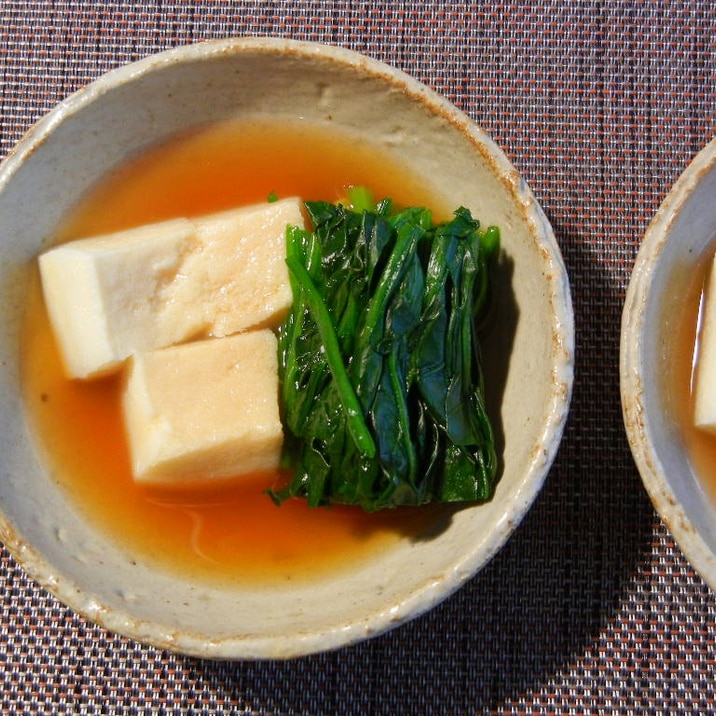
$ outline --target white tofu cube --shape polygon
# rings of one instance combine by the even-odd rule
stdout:
[[[695,392],[694,415],[695,425],[702,429],[716,432],[716,256],[708,274],[701,312],[701,325],[698,340],[698,353],[695,371]]]
[[[185,340],[202,328],[203,316],[200,307],[187,301],[181,307],[171,300],[175,283],[187,256],[197,250],[196,232],[191,222],[181,219],[95,238],[65,243],[41,255],[39,261],[43,292],[51,324],[68,374],[72,377],[84,378],[113,370],[133,351],[149,349]]]
[[[197,233],[202,249],[201,255],[196,257],[196,274],[201,276],[205,299],[206,321],[210,335],[221,337],[252,327],[275,326],[282,320],[292,303],[292,295],[286,264],[286,229],[288,225],[305,226],[301,202],[296,199],[287,199],[269,204],[240,208],[196,220]],[[190,265],[187,272],[195,270]]]
[[[287,224],[304,226],[301,201],[295,198],[232,210],[192,220],[181,219],[149,225],[122,232],[70,242],[51,249],[40,257],[39,263],[45,301],[68,376],[75,378],[88,378],[116,370],[131,353],[152,350],[202,336],[224,336],[252,327],[276,325],[291,306],[292,297],[285,260],[285,237]]]
[[[278,404],[278,362],[276,337],[270,329],[260,329],[220,339],[209,339],[134,355],[128,363],[128,374],[123,400],[124,416],[135,480],[148,483],[172,483],[230,477],[277,469],[280,459],[283,437]]]

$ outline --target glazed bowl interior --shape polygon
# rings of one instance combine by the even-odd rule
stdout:
[[[656,509],[670,529],[680,547],[695,567],[712,587],[716,588],[716,506],[695,471],[686,449],[680,423],[669,406],[668,382],[673,358],[673,336],[677,333],[684,297],[680,294],[714,248],[716,239],[716,140],[712,140],[693,161],[668,194],[646,233],[636,261],[629,287],[623,315],[621,343],[621,384],[623,413],[631,448],[645,486]]]
[[[0,501],[3,541],[30,574],[76,611],[108,628],[144,642],[190,654],[223,658],[281,658],[338,647],[380,632],[429,609],[474,575],[502,546],[534,500],[555,456],[568,410],[572,381],[573,322],[567,275],[550,227],[528,187],[494,143],[461,112],[404,74],[352,52],[313,44],[263,39],[242,39],[208,43],[170,51],[112,72],[65,101],[34,127],[5,161],[0,172],[0,232],[3,256],[0,278],[3,296],[0,383],[2,398]],[[393,548],[335,577],[281,587],[205,585],[154,569],[93,528],[51,476],[22,414],[19,343],[29,266],[51,238],[56,227],[92,184],[128,157],[182,130],[241,116],[288,117],[340,127],[394,155],[427,184],[438,200],[469,207],[483,222],[501,226],[504,256],[496,313],[504,318],[504,328],[494,331],[485,352],[488,373],[492,373],[489,396],[501,441],[502,472],[494,500],[455,511],[447,525],[428,540],[402,540]]]

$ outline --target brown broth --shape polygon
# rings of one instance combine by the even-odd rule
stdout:
[[[23,337],[23,390],[36,435],[55,479],[72,495],[86,517],[138,557],[158,567],[212,580],[246,580],[266,582],[316,577],[339,569],[346,569],[405,536],[418,538],[438,518],[435,510],[405,509],[370,516],[355,508],[310,509],[298,499],[276,507],[263,491],[281,476],[263,475],[173,491],[151,489],[133,482],[120,406],[121,376],[88,382],[66,380],[35,275]],[[174,217],[198,215],[265,200],[270,193],[307,199],[337,200],[349,185],[369,185],[378,196],[390,196],[402,204],[429,205],[430,193],[416,179],[374,149],[334,132],[297,123],[225,123],[175,138],[132,159],[93,189],[58,231],[58,241],[90,236]]]
[[[690,461],[706,493],[716,501],[716,435],[695,427],[694,420],[695,399],[694,386],[694,371],[698,357],[698,333],[699,313],[705,287],[707,272],[712,260],[709,254],[695,269],[691,268],[675,272],[673,286],[679,286],[678,294],[683,295],[672,327],[675,338],[668,353],[668,366],[665,389],[667,394],[668,406],[679,426]]]

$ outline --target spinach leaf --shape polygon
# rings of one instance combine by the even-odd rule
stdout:
[[[459,207],[450,221],[435,225],[428,210],[414,206],[395,212],[389,199],[377,203],[364,191],[351,209],[321,201],[305,203],[313,229],[308,231],[292,227],[287,231],[287,263],[295,301],[279,333],[281,407],[286,433],[284,460],[294,473],[288,485],[270,494],[278,502],[300,495],[313,506],[335,503],[360,505],[368,512],[389,507],[451,501],[479,501],[491,498],[498,473],[492,426],[485,409],[482,370],[475,323],[489,305],[489,263],[499,250],[499,229],[483,230],[467,209]]]

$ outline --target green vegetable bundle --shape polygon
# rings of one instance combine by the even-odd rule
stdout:
[[[324,202],[306,203],[313,231],[290,227],[287,236],[287,260],[294,297],[293,308],[279,332],[281,403],[286,430],[285,457],[294,472],[290,484],[272,495],[278,503],[291,496],[305,497],[310,505],[355,504],[369,511],[398,506],[442,502],[489,500],[493,492],[497,464],[492,427],[485,410],[482,372],[475,323],[488,301],[488,262],[498,251],[499,231],[493,227],[483,231],[467,209],[459,208],[450,221],[434,226],[430,212],[419,207],[393,211],[389,199],[367,209],[356,210]]]

